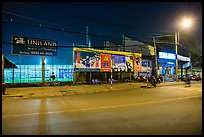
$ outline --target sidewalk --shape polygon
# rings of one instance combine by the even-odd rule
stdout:
[[[6,91],[6,95],[2,95],[2,100],[15,99],[35,98],[42,97],[48,97],[63,96],[81,94],[88,94],[102,92],[107,92],[121,90],[125,90],[129,89],[145,87],[146,85],[145,83],[127,82],[125,83],[114,83],[111,89],[111,85],[109,84],[91,85],[83,85],[69,86],[51,87],[32,87],[14,88],[7,88]],[[178,85],[182,85],[185,83],[183,82],[166,82],[159,84],[158,88],[159,87],[164,86]]]

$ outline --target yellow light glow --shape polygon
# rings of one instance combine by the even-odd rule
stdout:
[[[189,28],[191,26],[192,22],[192,20],[188,19],[184,19],[182,23],[182,26],[185,28]]]
[[[178,28],[183,30],[186,29],[184,30],[189,29],[193,26],[193,24],[194,20],[193,22],[192,17],[184,17],[179,21],[179,25]]]

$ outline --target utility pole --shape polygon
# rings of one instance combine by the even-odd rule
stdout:
[[[155,72],[156,70],[155,75],[158,76],[158,70],[157,59],[156,46],[156,42],[155,37],[153,37],[153,41],[154,49],[154,53],[155,67]]]
[[[176,82],[178,82],[178,56],[177,58],[178,52],[179,38],[179,33],[178,29],[175,33],[175,47],[176,61],[176,65],[175,70],[176,78]]]
[[[125,42],[125,35],[122,35],[122,40],[123,46],[123,50],[125,53],[125,45],[126,47]]]
[[[113,62],[113,59],[111,59],[111,82],[110,80],[111,84],[111,90],[112,88],[112,82],[113,84],[112,79],[113,81],[112,77],[113,79],[113,69],[112,71],[113,67],[112,69],[113,64],[112,66]]]
[[[88,25],[87,27],[86,25],[86,47],[87,45],[90,49],[89,38]]]
[[[192,60],[191,53],[191,49],[189,53],[190,61],[190,74],[192,74]]]
[[[75,43],[73,43],[72,55],[73,67],[72,65],[73,75],[73,85],[75,85],[76,81],[76,73],[78,72],[74,72],[74,67],[75,69],[76,62],[74,62],[74,51]]]
[[[2,83],[4,83],[4,55],[2,53]]]

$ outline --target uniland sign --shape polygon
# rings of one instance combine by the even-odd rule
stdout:
[[[57,56],[57,49],[58,41],[54,40],[50,40],[44,39],[35,38],[19,36],[12,36],[13,50],[13,54],[28,55],[33,55],[50,56]]]

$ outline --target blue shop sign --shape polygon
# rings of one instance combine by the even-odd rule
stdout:
[[[159,52],[159,58],[164,59],[170,59],[175,60],[176,59],[176,55],[171,53],[161,52]]]

